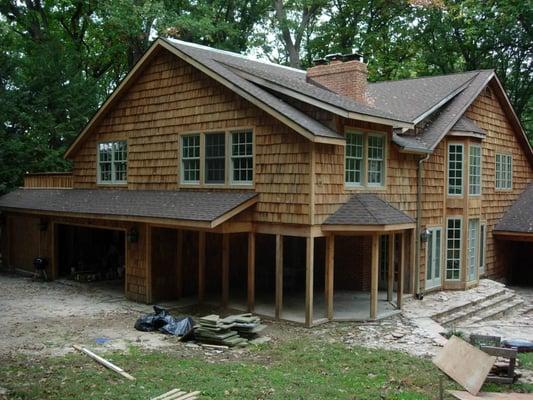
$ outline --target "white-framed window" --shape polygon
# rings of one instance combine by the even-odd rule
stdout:
[[[127,141],[121,140],[122,141],[103,142],[99,142],[97,146],[98,161],[97,182],[104,184],[123,184],[127,183],[127,170],[128,156]]]
[[[210,186],[225,186],[229,184],[237,186],[253,185],[254,169],[253,131],[249,129],[190,133],[180,134],[180,182],[185,185]]]
[[[463,144],[456,144],[450,143],[448,146],[448,195],[463,195],[463,170],[464,148]]]
[[[469,195],[480,195],[482,182],[481,177],[481,145],[472,145],[472,143],[469,147]]]
[[[479,274],[481,275],[485,273],[486,253],[486,230],[487,228],[485,223],[480,224],[480,231],[479,258]]]
[[[345,183],[347,187],[368,186],[379,187],[385,184],[386,137],[384,134],[364,132],[356,132],[346,132],[345,167]]]
[[[251,130],[246,130],[242,131],[237,131],[231,132],[231,181],[234,183],[239,183],[250,184],[253,180],[253,135]]]
[[[468,220],[468,231],[467,254],[467,264],[468,268],[467,273],[468,281],[472,281],[477,279],[477,260],[479,249],[478,245],[479,227],[479,218],[473,218]]]
[[[446,257],[446,280],[460,280],[461,262],[461,239],[462,219],[455,217],[453,218],[448,218],[446,234],[447,238]]]
[[[368,184],[373,186],[376,185],[380,186],[383,185],[384,164],[385,142],[383,135],[368,134]]]
[[[193,134],[181,136],[181,179],[183,183],[200,183],[200,134]]]
[[[495,163],[496,163],[495,174],[495,183],[496,189],[512,189],[512,156],[508,154],[503,154],[497,153]]]
[[[363,143],[364,139],[364,135],[360,133],[348,132],[346,139],[346,154],[345,183],[352,185],[362,185],[363,165],[363,159],[364,147]]]

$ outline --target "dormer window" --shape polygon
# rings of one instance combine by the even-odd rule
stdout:
[[[111,142],[99,142],[97,151],[98,155],[98,161],[97,182],[101,184],[123,184],[127,183],[127,160],[128,156],[127,149],[127,141],[115,141]]]
[[[346,138],[345,161],[345,183],[347,187],[370,186],[377,187],[384,186],[385,176],[385,149],[386,137],[384,134],[363,132],[346,132]]]

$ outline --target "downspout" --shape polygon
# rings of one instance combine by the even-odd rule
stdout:
[[[420,242],[422,211],[422,181],[423,163],[429,159],[430,154],[425,155],[427,156],[422,157],[418,160],[417,175],[417,198],[416,215],[415,250],[415,298],[422,300],[423,296],[420,289],[420,255],[421,251],[420,247],[421,243]]]

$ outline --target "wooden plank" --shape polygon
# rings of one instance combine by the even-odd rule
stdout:
[[[480,399],[503,400],[532,400],[532,394],[518,393],[499,393],[483,392],[473,395],[465,391],[451,390],[446,391],[456,398],[460,400],[476,400]]]
[[[306,240],[306,272],[305,295],[305,324],[307,327],[311,327],[313,322],[313,301],[314,265],[314,238],[309,236]]]
[[[493,356],[507,358],[516,358],[517,356],[517,350],[512,348],[506,348],[490,346],[480,346],[480,349],[486,353]]]
[[[206,237],[206,233],[200,230],[198,233],[198,299],[199,303],[203,303],[205,299],[205,257]]]
[[[222,306],[227,307],[229,299],[229,265],[230,257],[229,259],[230,253],[230,238],[229,234],[223,234],[222,237]]]
[[[433,359],[433,363],[444,372],[458,383],[470,393],[474,395],[478,393],[486,379],[497,357],[489,355],[455,336],[452,336],[441,350]]]
[[[84,353],[97,362],[106,367],[112,370],[125,378],[129,380],[135,380],[135,378],[126,372],[121,368],[115,365],[85,348],[77,345],[73,345],[74,348],[79,351]]]
[[[276,248],[275,279],[275,319],[278,320],[282,317],[283,302],[283,235],[276,235]]]
[[[406,254],[405,247],[405,238],[406,232],[402,232],[400,235],[400,244],[399,242],[400,250],[400,256],[398,274],[397,297],[397,308],[400,309],[402,308],[402,303],[404,287],[404,281],[405,259]]]
[[[255,308],[255,232],[248,232],[248,248],[247,273],[248,277],[247,282],[248,287],[247,294],[248,312],[254,312]]]
[[[394,271],[395,251],[395,234],[388,234],[388,249],[387,272],[387,301],[392,301],[393,299]]]
[[[177,230],[176,254],[176,265],[177,287],[177,295],[180,299],[183,295],[183,230]]]
[[[379,234],[373,234],[372,237],[371,260],[371,278],[370,301],[370,319],[376,319],[378,310],[378,294],[379,260]]]
[[[327,317],[329,320],[333,319],[334,309],[334,305],[333,301],[334,295],[334,251],[335,235],[328,235],[326,238],[326,256],[325,254],[326,262],[326,276],[325,280],[326,308]]]

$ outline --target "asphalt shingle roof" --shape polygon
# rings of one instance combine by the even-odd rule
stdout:
[[[496,231],[502,231],[522,233],[533,234],[533,182],[531,182],[523,192],[505,213],[501,219],[496,225],[494,229]]]
[[[408,224],[414,222],[413,218],[386,202],[375,194],[365,193],[359,193],[353,195],[333,214],[328,217],[323,225],[385,225]]]
[[[0,209],[21,209],[48,212],[80,213],[132,217],[144,217],[207,222],[211,222],[258,195],[253,192],[229,191],[225,192],[173,191],[127,190],[117,189],[18,189],[0,197]]]
[[[454,125],[451,129],[452,131],[463,132],[471,132],[483,135],[486,135],[486,132],[473,121],[467,117],[463,115]]]

